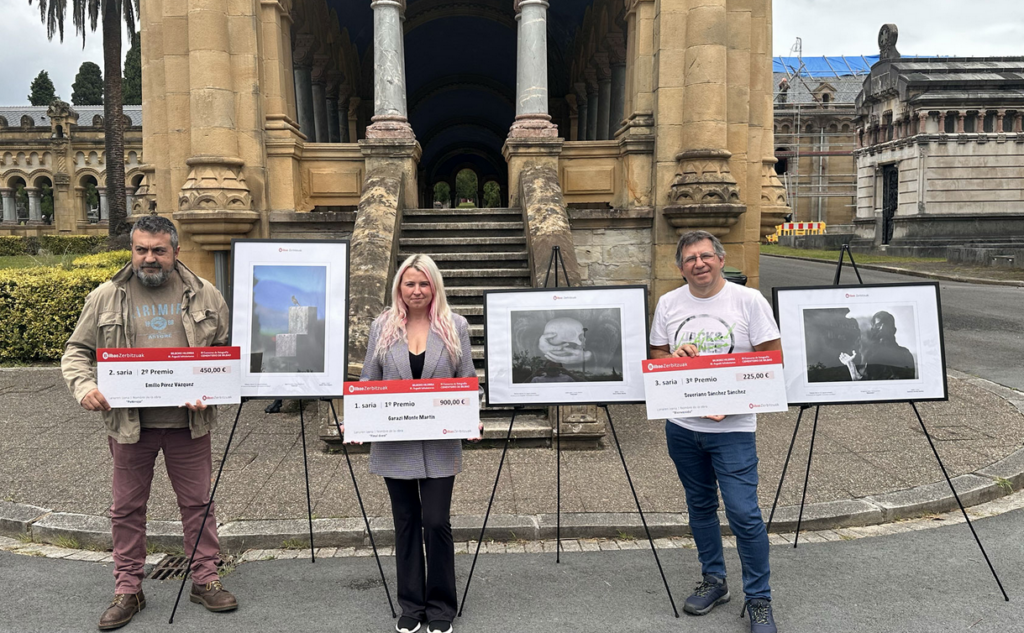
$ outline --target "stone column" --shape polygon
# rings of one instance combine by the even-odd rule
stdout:
[[[967,111],[958,111],[957,134],[965,134],[965,123],[967,116]]]
[[[623,61],[611,64],[611,99],[608,134],[609,139],[615,138],[615,134],[623,120],[625,103],[625,93],[626,63]]]
[[[587,130],[586,140],[598,140],[598,113],[600,105],[600,101],[596,70],[592,68],[588,68],[585,72],[588,107]]]
[[[938,133],[942,134],[946,134],[945,128],[945,124],[947,113],[946,111],[940,111],[938,119]]]
[[[1024,132],[1024,129],[1021,127],[1024,126],[1024,113],[1018,112],[1015,117],[1014,132],[1018,134]]]
[[[339,96],[338,105],[339,142],[345,143],[350,142],[349,135],[349,123],[348,119],[349,103],[349,99],[347,96],[343,97]]]
[[[98,187],[97,192],[99,196],[99,222],[107,221],[109,216],[109,204],[107,198],[105,187]]]
[[[918,134],[928,134],[928,124],[930,117],[930,113],[927,111],[922,111],[918,113]]]
[[[128,215],[132,215],[132,212],[134,204],[134,195],[136,191],[135,187],[126,187],[126,207]]]
[[[589,110],[589,102],[587,98],[586,84],[582,82],[574,84],[575,93],[577,98],[577,109],[578,113],[577,120],[577,140],[582,141],[587,140],[587,133]]]
[[[326,101],[328,129],[328,142],[333,143],[341,142],[341,137],[339,123],[339,111],[336,85],[332,90],[329,84]]]
[[[374,13],[374,114],[371,125],[367,129],[367,138],[415,138],[407,117],[406,84],[404,54],[403,14],[405,7],[405,0],[374,0],[370,3]]]
[[[312,50],[315,43],[315,36],[311,34],[301,34],[296,37],[293,55],[293,72],[294,78],[296,107],[300,131],[307,137],[307,141],[315,141],[315,120],[312,87]]]
[[[2,199],[2,221],[5,223],[16,223],[16,218],[14,192],[13,188],[0,188],[0,199]]]
[[[39,188],[25,188],[28,200],[29,223],[41,223],[41,207],[40,203],[41,199],[41,192]]]
[[[517,77],[516,118],[510,131],[510,137],[529,138],[556,138],[558,133],[557,126],[553,125],[548,110],[548,88],[546,11],[549,6],[547,0],[516,0],[519,25],[517,32]]]
[[[994,132],[999,133],[1003,133],[1003,129],[1006,112],[1006,110],[998,110],[994,127]]]
[[[321,55],[315,55],[311,76],[312,80],[312,95],[314,119],[315,141],[319,143],[326,143],[329,139],[328,109],[326,97],[327,65],[329,57]]]
[[[597,67],[598,97],[597,124],[597,140],[607,140],[609,136],[610,118],[612,91],[611,86],[611,71],[606,53],[599,52],[595,55],[594,60]]]

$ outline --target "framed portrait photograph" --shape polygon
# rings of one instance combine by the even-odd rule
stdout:
[[[231,260],[231,344],[241,348],[242,398],[313,398],[341,396],[347,370],[348,282],[349,245],[347,241],[255,240],[233,240]]]
[[[486,379],[487,403],[491,405],[522,405],[591,404],[644,402],[644,391],[641,362],[648,357],[646,286],[614,286],[488,291],[484,293]]]
[[[837,404],[944,400],[948,398],[940,299],[938,282],[906,284],[773,288],[775,315],[781,331],[787,396],[790,404]]]

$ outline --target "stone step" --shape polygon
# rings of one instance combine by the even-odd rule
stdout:
[[[445,232],[455,231],[479,233],[486,231],[523,231],[525,227],[523,222],[475,222],[434,222],[430,223],[412,222],[403,222],[400,229],[404,235],[410,232],[447,231]]]
[[[527,242],[525,236],[503,236],[501,237],[446,237],[442,238],[434,237],[430,238],[418,237],[400,237],[399,245],[403,250],[430,253],[472,253],[481,251],[492,252],[498,252],[521,251]]]
[[[538,439],[550,439],[552,435],[552,425],[546,415],[525,415],[521,413],[516,416],[512,432],[512,439],[520,440],[517,445],[522,446],[521,440]],[[512,413],[498,417],[487,417],[481,419],[484,426],[484,440],[499,440],[502,442],[494,446],[500,447],[508,433],[508,425]]]
[[[493,214],[494,215],[516,215],[521,216],[523,211],[519,208],[452,208],[446,209],[425,208],[421,209],[407,209],[402,212],[404,217],[412,216],[416,217],[427,216],[473,216]]]
[[[479,304],[453,305],[450,306],[452,311],[468,319],[471,317],[483,317],[483,309],[482,304],[478,303]]]
[[[500,262],[504,266],[510,266],[517,264],[528,265],[528,251],[509,251],[507,252],[458,252],[428,253],[435,261],[442,270],[458,268],[458,264],[489,261]],[[397,258],[399,263],[415,253],[411,251],[399,251]]]
[[[477,297],[480,304],[485,290],[509,290],[520,289],[517,287],[505,284],[500,286],[457,286],[446,289],[446,294],[450,297],[460,297],[458,298]]]
[[[529,277],[529,271],[524,268],[488,268],[484,269],[442,269],[445,281],[456,278],[477,278],[490,277],[494,278],[503,277],[508,278]]]

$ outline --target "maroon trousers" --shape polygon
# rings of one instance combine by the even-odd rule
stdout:
[[[186,555],[191,555],[210,494],[212,465],[210,433],[198,439],[191,439],[191,430],[187,429],[142,429],[139,442],[132,444],[119,444],[108,437],[113,463],[113,503],[110,509],[112,527],[115,592],[133,594],[141,590],[146,554],[146,517],[156,457],[162,449],[169,478],[176,495],[184,530],[184,550]],[[218,578],[216,563],[220,556],[214,510],[211,506],[191,571],[195,583],[206,584]]]

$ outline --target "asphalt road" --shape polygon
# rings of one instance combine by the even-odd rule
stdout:
[[[839,542],[771,547],[775,617],[783,633],[932,633],[938,631],[968,631],[972,633],[1012,633],[1024,631],[1024,549],[1020,544],[1024,511],[1018,510],[974,523],[1012,601],[1005,603],[966,525]],[[734,550],[726,550],[734,599],[707,616],[674,618],[649,550],[565,554],[557,566],[552,555],[510,554],[480,556],[464,616],[454,623],[459,632],[530,631],[568,633],[602,631],[627,633],[746,632],[749,625],[738,617],[741,606],[739,567]],[[184,598],[172,627],[167,624],[178,583],[145,580],[148,607],[124,630],[133,632],[286,631],[346,633],[394,631],[373,558],[336,559],[266,561],[241,564],[224,582],[238,596],[242,608],[231,614],[211,614]],[[7,589],[0,601],[0,632],[92,632],[114,589],[109,565],[29,557],[0,551],[0,580]],[[684,600],[699,572],[695,550],[661,550],[661,555],[677,605]],[[456,557],[460,597],[471,559],[467,554]],[[394,559],[385,557],[383,563],[393,592]]]
[[[940,288],[947,366],[1024,392],[1024,288],[941,281]],[[836,264],[761,256],[761,292],[771,301],[773,287],[832,284]],[[865,270],[860,270],[864,283],[896,283],[929,281],[918,277]],[[856,284],[858,280],[847,262],[841,282],[845,284]]]

